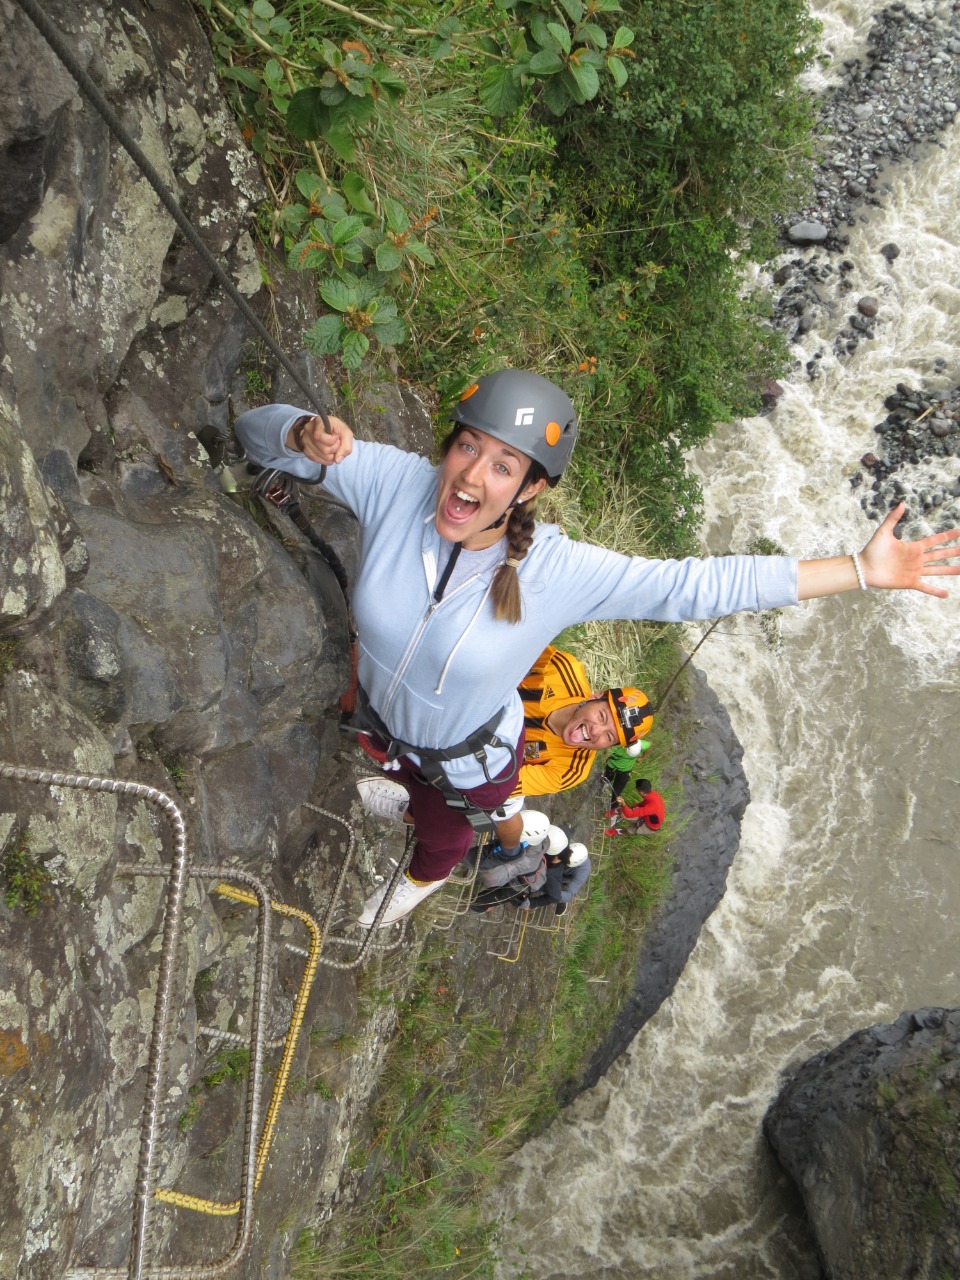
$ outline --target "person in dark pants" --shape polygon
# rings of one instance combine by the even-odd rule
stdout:
[[[622,793],[629,780],[636,760],[651,744],[645,739],[641,739],[626,747],[616,746],[609,752],[604,770],[604,777],[611,787],[611,793],[605,817],[609,819],[615,817]]]
[[[546,880],[542,890],[529,898],[529,908],[533,908],[555,904],[557,916],[564,913],[567,906],[586,884],[592,869],[586,845],[574,841],[558,854],[547,859]]]

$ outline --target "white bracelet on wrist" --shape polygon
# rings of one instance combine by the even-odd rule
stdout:
[[[859,589],[864,591],[868,589],[861,563],[859,555],[857,551],[852,551],[850,554],[853,562],[859,587]]]

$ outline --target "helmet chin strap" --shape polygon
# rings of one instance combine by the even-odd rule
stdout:
[[[485,527],[484,532],[488,530],[500,528],[504,524],[513,508],[517,505],[521,505],[522,501],[519,496],[527,485],[529,481],[533,468],[532,463],[523,478],[517,491],[505,510],[499,518],[489,525]]]
[[[453,544],[453,549],[433,593],[433,597],[436,602],[442,600],[445,589],[464,545],[462,540]],[[516,493],[503,514],[495,521],[482,531],[499,528],[506,520],[510,512],[515,505],[521,504],[520,494],[526,486],[533,469],[531,464]]]

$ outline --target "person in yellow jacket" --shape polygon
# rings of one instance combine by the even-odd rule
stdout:
[[[525,749],[517,786],[512,797],[552,795],[582,784],[591,772],[597,751],[616,746],[629,748],[646,736],[653,724],[653,709],[644,692],[634,688],[612,688],[598,694],[592,691],[584,666],[572,655],[551,645],[545,649],[519,687],[524,709]]]
[[[598,694],[592,691],[584,666],[572,655],[550,644],[518,687],[524,710],[525,747],[516,790],[492,815],[497,825],[514,817],[523,806],[523,797],[553,795],[581,784],[588,777],[598,751],[618,745],[629,749],[648,733],[653,723],[653,708],[643,691],[630,687],[615,687]],[[378,775],[360,779],[357,785],[364,808],[378,816],[407,821],[407,790],[398,782]]]

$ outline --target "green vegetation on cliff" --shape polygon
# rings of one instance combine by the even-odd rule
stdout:
[[[642,486],[650,548],[668,554],[690,550],[699,493],[684,464],[683,450],[709,436],[714,424],[756,406],[763,380],[777,372],[784,353],[763,320],[766,301],[744,289],[744,263],[770,245],[772,215],[787,205],[803,179],[810,115],[795,78],[811,56],[815,28],[799,0],[690,5],[677,0],[500,0],[496,3],[382,4],[363,14],[319,4],[200,0],[240,119],[275,198],[262,212],[263,233],[298,269],[315,271],[326,313],[307,337],[318,354],[338,355],[349,376],[369,352],[395,351],[404,375],[437,389],[442,404],[475,375],[508,362],[561,379],[581,407],[584,429],[573,482],[588,513],[601,506],[613,478]]]

